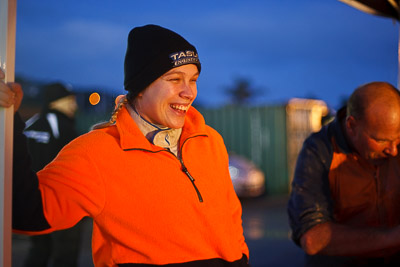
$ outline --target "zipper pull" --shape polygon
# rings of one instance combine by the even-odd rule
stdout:
[[[200,202],[203,202],[203,199],[199,190],[195,184],[195,180],[191,175],[184,164],[183,163],[181,159],[182,170],[188,177],[190,180],[198,196]]]

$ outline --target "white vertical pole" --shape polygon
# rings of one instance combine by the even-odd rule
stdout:
[[[13,107],[5,109],[0,107],[0,247],[0,266],[11,267],[11,263],[12,255],[11,251],[12,245],[12,226],[11,222],[12,214],[12,161],[13,139]],[[8,82],[14,81],[15,45],[16,23],[16,0],[0,0],[0,66],[5,73],[5,81]]]

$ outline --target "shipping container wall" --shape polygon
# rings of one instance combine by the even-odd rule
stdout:
[[[206,123],[218,131],[223,137],[227,148],[230,153],[234,153],[242,155],[254,162],[264,173],[266,180],[266,190],[267,194],[275,194],[286,193],[288,190],[288,178],[286,140],[286,113],[285,106],[251,107],[226,106],[218,109],[201,109],[199,110],[204,116]]]
[[[206,123],[218,131],[224,139],[227,148],[230,153],[235,153],[244,156],[254,162],[264,173],[266,180],[266,190],[267,194],[282,194],[290,192],[290,186],[298,154],[305,139],[312,133],[320,129],[322,116],[326,115],[328,110],[326,105],[323,101],[306,99],[292,99],[287,103],[282,105],[258,107],[232,106],[228,106],[215,109],[199,109],[206,121]]]
[[[266,190],[268,194],[278,194],[287,193],[288,176],[287,159],[287,153],[286,149],[287,145],[286,130],[286,115],[285,106],[280,106],[262,107],[258,108],[261,119],[261,128],[264,142],[262,146],[254,147],[254,149],[262,149],[262,160],[259,165],[265,174],[266,180]]]

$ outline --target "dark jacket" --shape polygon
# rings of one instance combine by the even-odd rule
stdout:
[[[341,124],[345,116],[345,110],[340,110],[335,120],[305,140],[303,147],[299,155],[292,184],[292,190],[288,206],[289,220],[292,231],[292,238],[296,244],[300,245],[301,236],[315,225],[330,221],[355,227],[393,227],[400,224],[400,171],[399,156],[395,158],[389,158],[381,165],[375,168],[370,165],[349,147],[344,136]],[[308,257],[309,261],[325,258],[332,264],[334,262],[332,257],[317,256]],[[364,262],[368,255],[363,258],[350,259]],[[341,261],[345,258],[333,257]],[[326,266],[322,264],[309,266]]]
[[[33,170],[38,171],[42,169],[46,165],[55,158],[58,153],[64,146],[78,136],[75,130],[74,120],[73,119],[58,111],[50,109],[35,115],[33,117],[26,121],[26,128],[24,129],[24,133],[27,137],[29,150],[32,156],[32,164]]]

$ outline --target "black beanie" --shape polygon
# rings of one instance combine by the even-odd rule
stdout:
[[[58,83],[53,83],[45,85],[43,88],[43,101],[44,107],[48,107],[50,103],[54,101],[70,95],[74,95],[74,93],[70,91],[67,87],[62,84],[57,82]]]
[[[174,67],[178,67],[187,64],[195,64],[200,72],[201,67],[196,48],[178,34],[165,28],[155,25],[145,25],[145,26],[133,28],[129,33],[124,65],[124,88],[130,93],[130,97],[134,98],[154,81]]]

